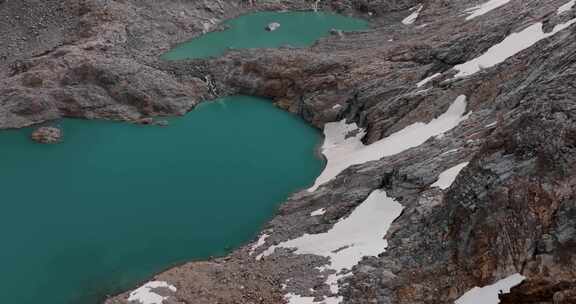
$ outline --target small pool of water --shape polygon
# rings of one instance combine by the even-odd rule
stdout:
[[[310,46],[318,39],[329,34],[331,29],[336,29],[344,31],[353,31],[369,29],[369,23],[365,20],[324,12],[309,12],[261,12],[244,15],[223,23],[228,27],[225,31],[212,32],[198,37],[180,45],[163,55],[163,59],[170,60],[191,59],[204,58],[222,55],[228,49],[267,48],[274,48],[282,46],[303,47]],[[269,32],[265,30],[266,26],[274,21],[281,25],[277,30]]]
[[[170,125],[165,128],[99,121],[63,120],[65,141],[58,145],[33,144],[29,138],[30,130],[0,131],[0,184],[2,188],[0,220],[0,303],[15,304],[96,304],[105,295],[129,288],[156,272],[176,263],[223,254],[254,237],[278,206],[290,193],[310,185],[325,164],[314,153],[321,139],[320,133],[298,118],[275,107],[268,101],[252,97],[234,96],[203,104],[185,117],[170,120]]]

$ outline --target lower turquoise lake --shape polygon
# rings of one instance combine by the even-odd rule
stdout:
[[[222,31],[214,31],[196,38],[180,45],[163,55],[164,59],[171,60],[205,58],[224,54],[227,49],[267,48],[275,48],[283,46],[302,47],[310,46],[321,37],[329,35],[331,29],[346,31],[354,31],[365,30],[369,28],[369,24],[366,20],[325,12],[291,12],[260,12],[244,15],[227,21],[222,24],[227,28]],[[269,32],[265,30],[266,25],[276,21],[280,26],[277,30]]]
[[[2,186],[0,222],[0,238],[2,242],[0,253],[0,303],[21,304],[97,304],[106,295],[128,289],[169,266],[189,260],[224,254],[253,238],[289,194],[310,185],[323,168],[324,162],[314,153],[322,135],[300,119],[273,106],[269,101],[253,97],[235,96],[201,104],[185,117],[171,119],[168,127],[142,126],[112,122],[65,119],[59,123],[65,134],[65,142],[55,145],[34,144],[29,138],[31,129],[0,131],[0,182]]]

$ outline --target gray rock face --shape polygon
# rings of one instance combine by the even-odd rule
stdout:
[[[179,290],[168,300],[177,303],[284,303],[287,293],[318,299],[332,294],[325,278],[334,273],[322,268],[330,259],[283,248],[259,260],[254,257],[272,245],[304,235],[326,232],[360,205],[374,189],[382,189],[404,206],[404,211],[382,235],[389,243],[378,256],[365,257],[338,286],[344,303],[451,303],[474,286],[488,285],[511,274],[520,273],[528,278],[501,299],[501,303],[576,303],[576,206],[575,202],[576,126],[575,106],[576,44],[573,26],[541,40],[499,64],[484,68],[469,77],[456,78],[454,67],[482,55],[510,35],[541,21],[545,32],[576,17],[574,8],[559,15],[556,10],[568,0],[515,0],[468,21],[467,10],[485,2],[478,0],[321,1],[321,8],[371,18],[373,30],[327,37],[308,49],[253,50],[233,51],[218,59],[169,63],[155,59],[173,44],[202,33],[206,23],[254,10],[311,9],[309,1],[121,1],[87,0],[64,8],[53,0],[32,9],[37,0],[0,2],[0,14],[24,17],[0,20],[0,38],[9,48],[0,48],[0,128],[21,127],[63,117],[84,117],[134,121],[157,115],[183,115],[203,99],[238,92],[272,98],[278,106],[297,114],[318,128],[343,119],[356,123],[367,132],[362,141],[369,145],[418,122],[429,122],[444,113],[457,96],[466,95],[469,118],[441,136],[432,137],[419,146],[380,159],[352,166],[314,192],[302,191],[292,195],[263,230],[269,237],[251,256],[253,242],[222,258],[190,263],[158,274],[155,279],[169,282]],[[470,162],[447,190],[431,187],[443,171],[463,162]],[[413,25],[401,22],[419,3],[423,5]],[[39,13],[46,15],[37,40],[31,38]],[[126,294],[121,294],[106,303],[126,303]],[[322,207],[327,211],[318,217],[309,214]],[[437,77],[418,87],[419,82],[439,73]]]

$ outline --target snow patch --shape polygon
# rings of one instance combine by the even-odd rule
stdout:
[[[475,287],[467,292],[457,300],[456,300],[455,304],[496,304],[500,303],[498,296],[499,293],[509,293],[511,288],[519,284],[526,279],[525,277],[517,273],[499,281],[491,285],[486,286],[481,288]]]
[[[419,90],[413,93],[412,95],[419,95],[427,92],[431,89],[428,88],[426,89]]]
[[[467,9],[465,12],[471,14],[466,17],[466,20],[470,20],[485,14],[495,9],[508,3],[511,0],[491,0],[484,3],[474,7]]]
[[[314,302],[314,297],[303,297],[296,294],[289,293],[287,294],[286,294],[284,298],[288,301],[289,304],[317,304],[319,303],[315,302],[317,303]]]
[[[304,297],[294,294],[290,293],[286,295],[285,294],[285,298],[288,302],[288,304],[336,304],[340,303],[341,299],[336,297],[328,297],[323,300],[320,302],[316,302],[314,301],[315,297]]]
[[[358,128],[356,124],[348,124],[344,121],[326,124],[324,129],[325,139],[322,150],[327,160],[327,166],[308,191],[313,191],[336,176],[350,166],[376,160],[402,152],[410,148],[418,146],[430,138],[450,130],[468,118],[470,114],[464,115],[467,106],[466,96],[460,95],[451,105],[445,113],[428,123],[417,122],[385,138],[366,146],[360,141],[366,132]],[[352,137],[350,132],[357,132]]]
[[[552,36],[576,22],[576,18],[575,18],[563,23],[556,25],[552,31],[548,33],[543,32],[543,23],[536,23],[521,31],[516,33],[512,33],[501,42],[493,46],[486,52],[482,55],[465,63],[455,66],[454,69],[458,71],[457,75],[454,77],[462,77],[469,76],[479,71],[484,68],[492,67],[501,63],[513,56],[535,44],[541,40]]]
[[[459,148],[454,148],[456,149],[452,149],[442,153],[441,155],[444,155],[456,152],[460,150]]]
[[[147,283],[141,287],[131,292],[129,297],[128,302],[136,301],[142,304],[162,304],[164,300],[168,299],[168,297],[164,297],[152,291],[155,289],[160,288],[166,288],[174,292],[178,289],[171,285],[166,282],[158,281],[152,281]]]
[[[417,19],[423,7],[423,5],[419,5],[419,6],[413,8],[410,10],[414,10],[414,12],[402,20],[402,23],[406,25],[409,25],[414,23]]]
[[[572,0],[563,5],[558,8],[557,13],[559,15],[565,12],[572,10],[572,9],[576,4],[576,0]]]
[[[421,81],[417,83],[417,87],[421,87],[423,86],[430,81],[437,77],[441,75],[441,73],[437,73],[433,75],[428,77]]]
[[[270,235],[263,233],[259,238],[257,242],[253,245],[252,246],[250,250],[249,255],[253,255],[255,252],[255,250],[265,244],[266,239],[270,236]]]
[[[276,248],[296,248],[295,254],[311,254],[330,257],[330,264],[324,268],[337,271],[336,275],[331,275],[326,282],[334,293],[338,291],[337,279],[344,277],[338,273],[345,269],[350,269],[355,265],[365,256],[375,256],[386,250],[387,242],[384,237],[393,221],[401,214],[404,207],[390,197],[382,190],[375,190],[346,218],[340,219],[328,232],[317,234],[306,234],[298,238],[272,246],[262,253],[258,258],[272,254]],[[300,300],[305,301],[301,298],[290,294],[290,304],[312,302],[295,302]],[[325,303],[338,303],[342,300],[338,297],[327,298]]]
[[[320,209],[316,210],[310,213],[310,216],[317,216],[324,215],[326,211],[325,207]]]
[[[439,175],[438,179],[435,183],[430,186],[433,187],[437,187],[443,190],[447,189],[451,186],[462,169],[463,169],[470,163],[468,162],[464,162],[448,169],[444,171]]]

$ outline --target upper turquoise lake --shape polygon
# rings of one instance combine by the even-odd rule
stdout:
[[[233,96],[202,104],[184,117],[170,119],[169,127],[141,126],[114,122],[65,119],[58,123],[64,129],[64,142],[57,145],[39,145],[29,140],[31,129],[0,131],[0,183],[2,190],[0,221],[0,236],[2,243],[0,255],[0,303],[19,304],[98,304],[104,296],[132,288],[155,273],[178,263],[224,254],[254,238],[279,205],[293,192],[311,185],[324,166],[324,161],[314,153],[321,140],[321,134],[300,119],[273,106],[268,100],[244,96]],[[310,45],[334,28],[346,31],[366,29],[367,21],[326,13],[302,12],[275,13],[263,12],[243,16],[227,21],[228,30],[204,35],[181,45],[162,56],[170,60],[219,56],[229,48],[278,47],[284,45],[302,47]],[[269,22],[279,22],[282,26],[272,33],[264,29]]]
[[[302,47],[310,46],[321,37],[328,35],[331,29],[336,29],[344,31],[366,30],[370,24],[365,20],[324,12],[259,12],[241,16],[223,23],[227,30],[211,32],[191,40],[176,47],[163,55],[163,59],[172,60],[202,58],[221,55],[228,49],[267,48],[274,48],[283,46]],[[264,29],[271,22],[277,22],[281,25],[277,30],[269,32]]]

